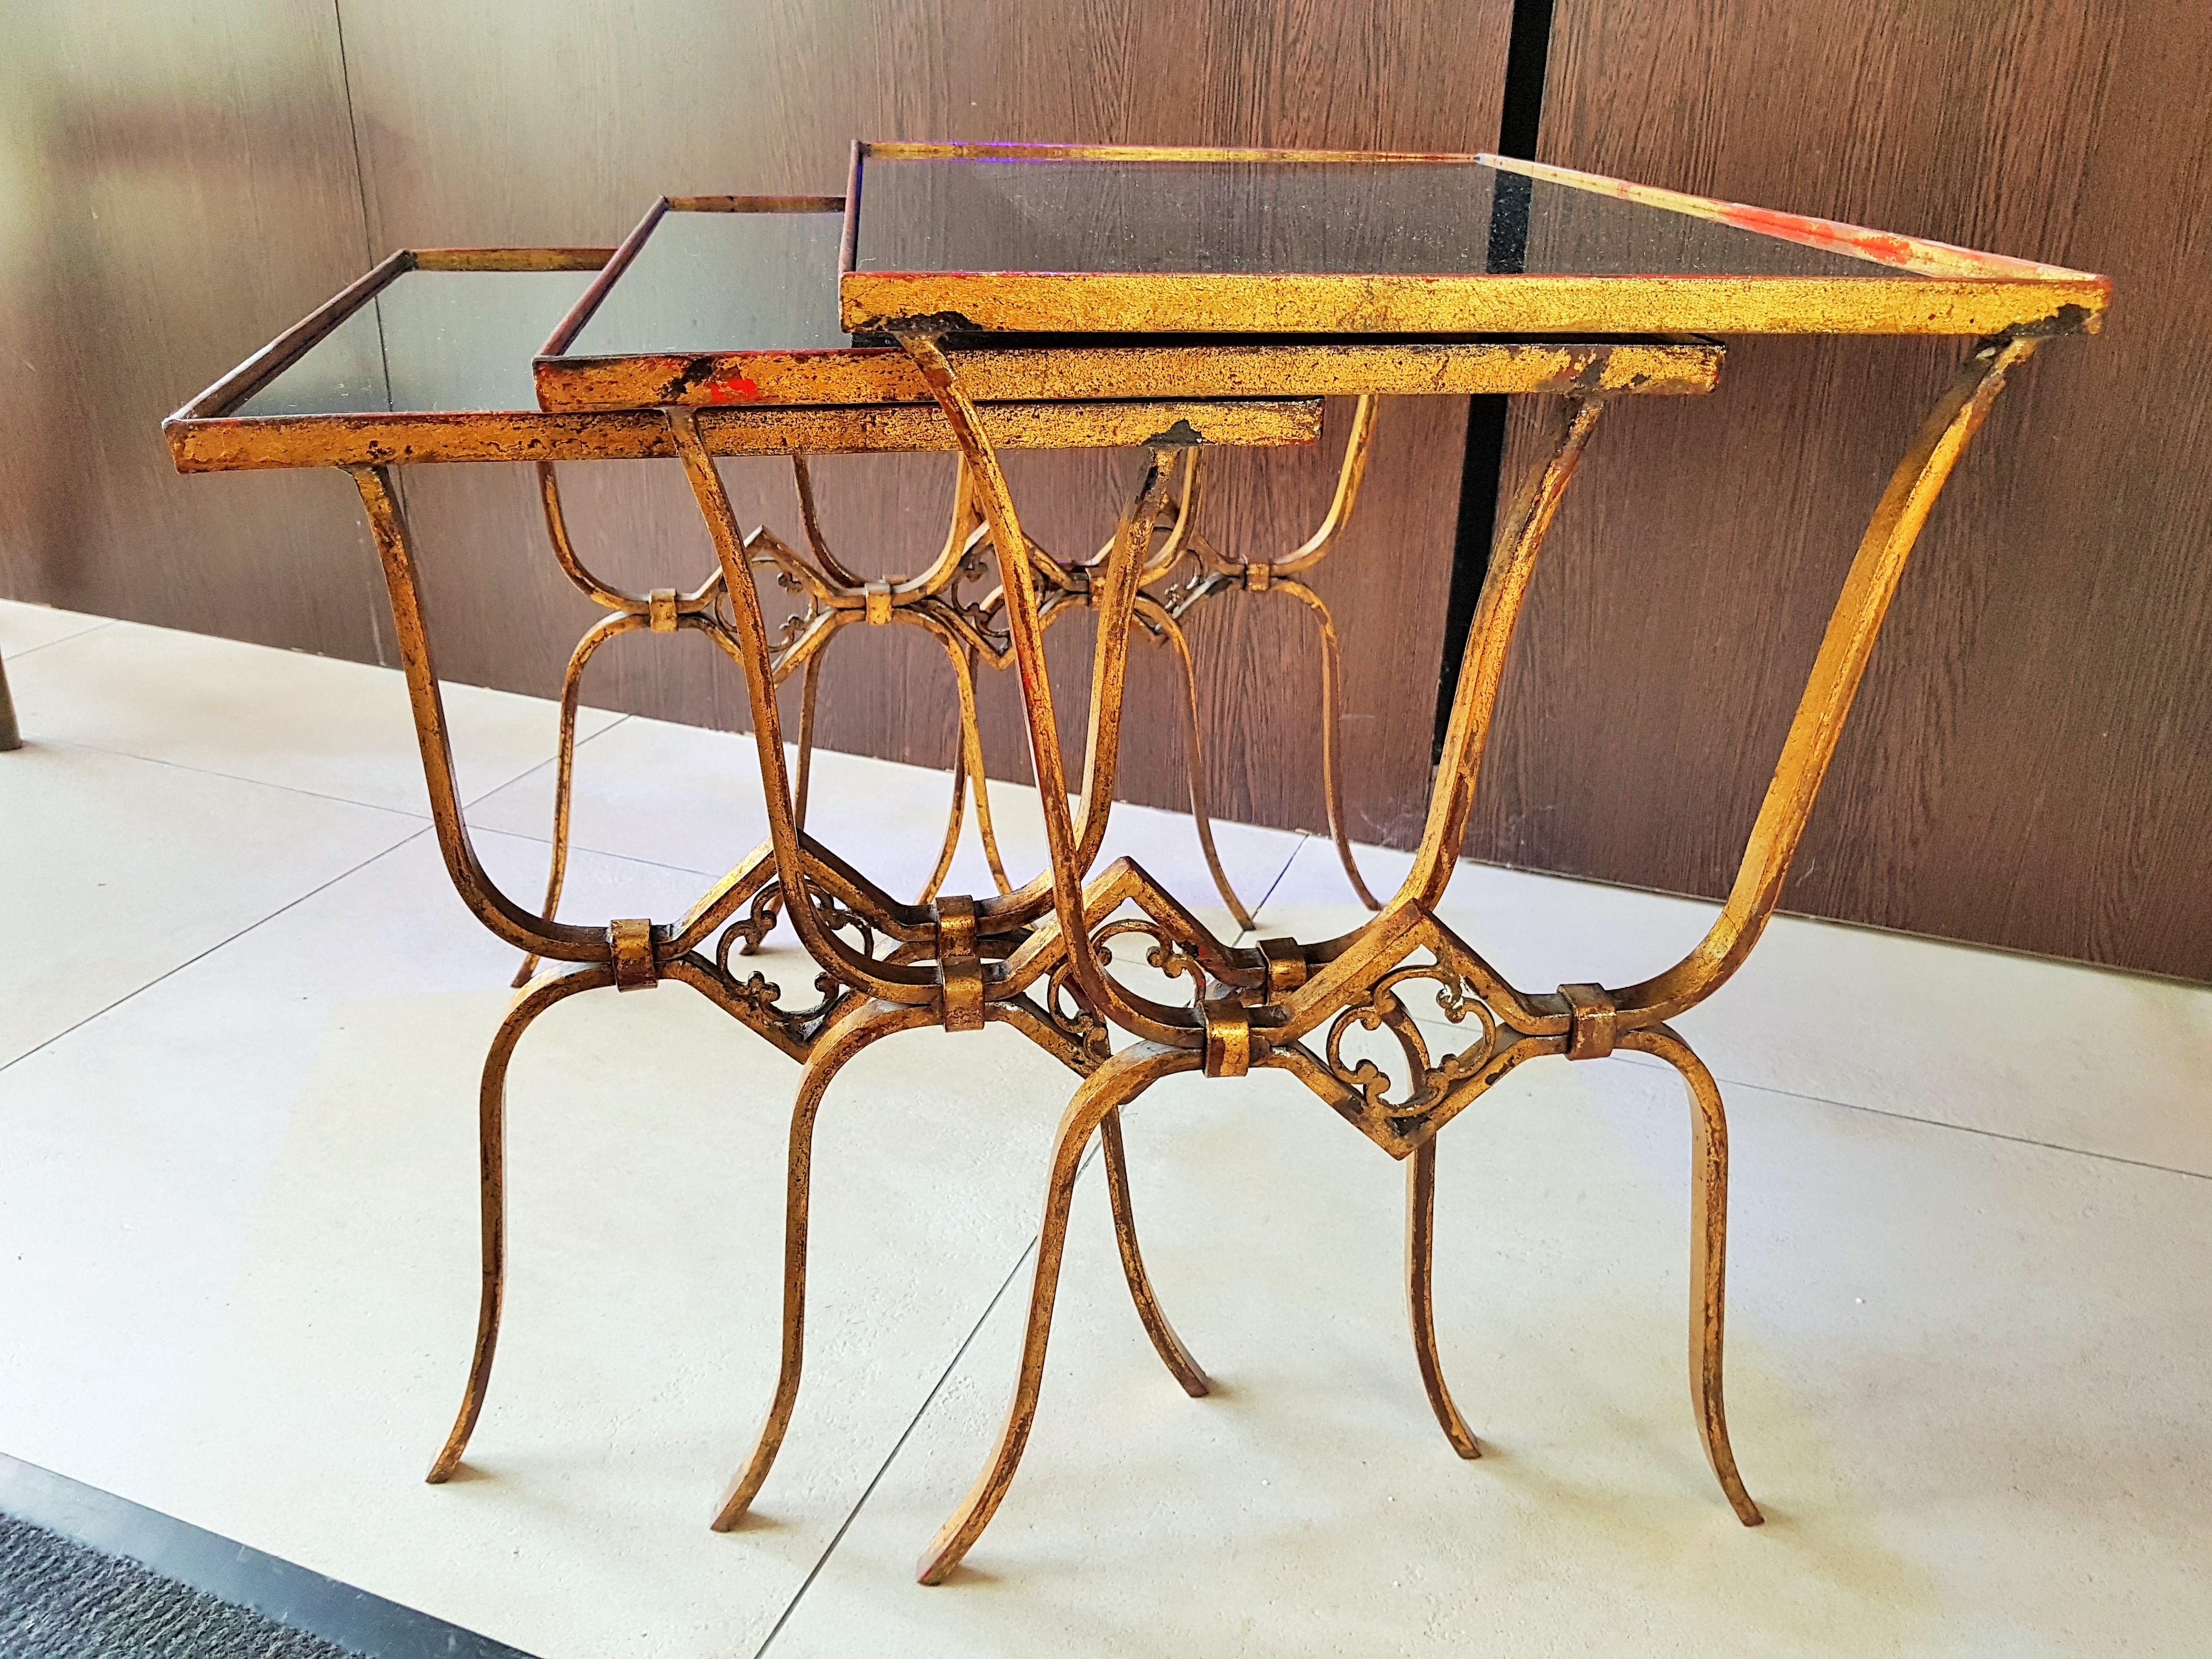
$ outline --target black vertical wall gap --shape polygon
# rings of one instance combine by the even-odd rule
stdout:
[[[1508,400],[1501,395],[1471,398],[1452,569],[1448,597],[1439,691],[1435,712],[1432,761],[1440,752],[1477,599],[1486,575],[1501,487]],[[1553,16],[1553,0],[1514,0],[1497,154],[1535,160]],[[1505,173],[1497,179],[1498,198],[1493,209],[1489,263],[1493,272],[1519,271],[1525,242],[1527,179]]]

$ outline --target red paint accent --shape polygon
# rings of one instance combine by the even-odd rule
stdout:
[[[757,382],[733,368],[720,371],[707,381],[706,388],[713,400],[718,402],[758,402],[762,393]]]
[[[1915,252],[1911,240],[1890,234],[1861,230],[1804,216],[1731,204],[1722,208],[1723,220],[1744,228],[1808,242],[1850,249],[1887,264],[1909,265]]]

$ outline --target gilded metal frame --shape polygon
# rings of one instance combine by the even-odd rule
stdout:
[[[161,424],[174,464],[181,472],[334,466],[668,459],[678,454],[665,419],[653,408],[577,412],[502,409],[246,416],[237,412],[260,390],[408,270],[495,272],[600,269],[611,255],[605,248],[400,249],[174,411]],[[996,441],[1013,448],[1139,447],[1162,433],[1186,431],[1200,442],[1301,442],[1317,428],[1313,407],[1303,399],[1254,396],[1231,399],[1015,400],[991,404],[985,417]],[[957,451],[943,413],[929,404],[870,404],[703,410],[698,426],[702,441],[714,455]]]
[[[1224,867],[1216,845],[1207,787],[1205,738],[1195,659],[1185,623],[1203,603],[1227,594],[1279,592],[1298,602],[1314,618],[1321,708],[1323,805],[1330,837],[1352,890],[1370,911],[1381,908],[1360,873],[1344,810],[1342,727],[1342,648],[1332,611],[1306,577],[1334,546],[1354,512],[1377,420],[1377,398],[1364,392],[1357,399],[1332,498],[1317,527],[1294,549],[1272,558],[1233,560],[1222,554],[1203,529],[1205,452],[1194,447],[1178,452],[1170,461],[1175,475],[1163,494],[1162,539],[1139,574],[1133,617],[1146,637],[1167,648],[1178,672],[1190,813],[1211,879],[1239,930],[1251,931],[1257,924]],[[1110,543],[1085,561],[1072,564],[1040,559],[1036,573],[1049,590],[1040,611],[1045,626],[1095,602],[1094,579],[1112,551]],[[1003,585],[978,607],[979,622],[1000,622],[1005,603]],[[956,772],[952,835],[957,832],[962,784]],[[1011,636],[1002,636],[999,665],[1013,661]],[[987,836],[986,846],[1002,890],[1007,886]]]
[[[1146,335],[1063,333],[1006,337],[967,337],[947,344],[978,403],[1114,399],[1140,386],[1150,398],[1202,398],[1553,392],[1575,389],[1709,391],[1715,362],[1674,350],[1681,343],[1637,329],[1599,349],[1566,339],[1504,340],[1466,332],[1382,340],[1351,331],[1316,337],[1258,340],[1229,332],[1208,338],[1178,331]],[[633,411],[675,404],[708,408],[827,404],[934,404],[928,386],[896,343],[866,336],[842,349],[696,349],[580,355],[576,341],[670,213],[842,213],[845,198],[719,197],[659,198],[617,249],[579,251],[601,275],[559,322],[532,362],[539,405],[549,412]]]
[[[1700,1438],[1722,1491],[1745,1525],[1760,1522],[1729,1446],[1723,1396],[1727,1156],[1725,1115],[1711,1075],[1667,1022],[1717,990],[1749,954],[1773,908],[1905,563],[1944,483],[2009,374],[2047,334],[2095,328],[2110,289],[2105,280],[1814,221],[1774,216],[1745,228],[1845,249],[1871,262],[1944,272],[1928,278],[1796,279],[1191,277],[1119,273],[861,273],[852,268],[866,187],[866,146],[856,149],[842,293],[847,326],[894,329],[953,421],[1000,560],[1054,869],[1054,915],[1079,1008],[1138,1039],[1087,1077],[1065,1115],[1049,1176],[1021,1362],[1004,1428],[973,1488],[922,1555],[918,1577],[941,1583],[974,1545],[1008,1490],[1036,1410],[1074,1176],[1092,1130],[1160,1078],[1182,1073],[1239,1077],[1256,1065],[1287,1070],[1391,1155],[1408,1160],[1407,1291],[1419,1368],[1447,1441],[1464,1457],[1480,1450],[1443,1382],[1431,1304],[1436,1134],[1452,1116],[1525,1060],[1549,1054],[1579,1061],[1633,1048],[1663,1060],[1684,1077],[1692,1104],[1692,1398]],[[1262,329],[1577,326],[1788,331],[1989,333],[1893,475],[1846,577],[1727,902],[1704,939],[1674,967],[1627,988],[1571,982],[1547,994],[1513,988],[1434,914],[1462,848],[1510,636],[1542,541],[1606,401],[1570,396],[1545,460],[1506,514],[1467,643],[1422,844],[1401,890],[1366,924],[1333,941],[1265,940],[1249,951],[1223,946],[1126,860],[1088,884],[1090,812],[1079,842],[1067,812],[1032,568],[1012,499],[941,331],[945,326],[1149,328],[1172,316],[1194,330],[1238,326]],[[1131,992],[1110,976],[1109,938],[1133,930],[1153,939],[1155,963],[1190,966],[1191,1002],[1171,1007]],[[1474,1031],[1458,1053],[1434,1057],[1402,998],[1407,983],[1430,985],[1443,1013]],[[781,1386],[769,1429],[733,1490],[731,1510],[759,1487],[788,1406]],[[1346,1036],[1387,1030],[1401,1046],[1402,1077],[1346,1053]],[[1742,222],[1754,210],[1619,187],[1635,199]],[[1133,607],[1101,601],[1099,672],[1105,675]],[[1034,147],[926,147],[917,153],[1036,155]],[[1165,159],[1162,152],[1092,151],[1115,159]],[[1105,592],[1136,586],[1107,564]]]

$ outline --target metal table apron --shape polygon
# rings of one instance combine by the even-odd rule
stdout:
[[[1716,991],[1749,955],[1772,910],[1905,562],[1942,486],[2010,374],[2050,335],[2094,329],[2110,284],[2087,274],[1498,158],[974,145],[858,145],[840,290],[845,325],[896,337],[951,422],[1000,563],[1052,856],[1050,918],[984,977],[985,1010],[1032,985],[1039,951],[1056,960],[1048,1017],[1071,996],[1087,1043],[1105,1022],[1138,1039],[1089,1072],[1066,1111],[1051,1163],[1021,1359],[1005,1426],[975,1486],[921,1557],[921,1581],[940,1583],[974,1544],[1007,1492],[1035,1416],[1075,1175],[1093,1133],[1116,1148],[1115,1112],[1164,1076],[1285,1069],[1408,1168],[1408,1290],[1417,1358],[1437,1418],[1462,1457],[1480,1453],[1441,1376],[1429,1297],[1437,1133],[1455,1114],[1524,1060],[1598,1059],[1624,1048],[1653,1054],[1682,1075],[1692,1102],[1691,1392],[1699,1436],[1717,1481],[1744,1525],[1761,1520],[1729,1449],[1722,1389],[1728,1139],[1712,1076],[1668,1022]],[[1542,541],[1607,400],[1569,395],[1540,464],[1504,514],[1465,648],[1423,839],[1407,881],[1371,921],[1339,939],[1226,948],[1130,860],[1087,878],[1107,802],[1138,549],[1126,534],[1103,569],[1093,691],[1085,817],[1070,812],[1034,571],[1017,510],[950,335],[1067,329],[1245,331],[1274,340],[1352,330],[1419,338],[1468,333],[1796,332],[1983,336],[1890,479],[1845,578],[1726,904],[1704,939],[1677,963],[1634,985],[1515,988],[1434,914],[1462,848],[1510,641]],[[1122,228],[1124,208],[1207,234],[1219,216],[1157,212],[1160,198],[1202,205],[1210,174],[1293,224],[1302,208],[1381,204],[1376,239],[1340,264],[1188,259],[1188,242],[1150,264],[1106,231],[1054,238],[1061,226]],[[804,1292],[805,1136],[834,1071],[866,1043],[915,1024],[960,1024],[949,978],[938,1010],[874,995],[841,1014],[805,1067],[793,1132],[786,1369],[769,1424],[718,1524],[727,1524],[761,1483],[789,1414]],[[1488,246],[1462,265],[1438,264],[1434,246],[1391,246],[1389,218],[1413,196],[1480,189],[1489,200]],[[1188,1006],[1167,1006],[1128,990],[1105,969],[1109,939],[1137,931],[1194,984]],[[1412,981],[1438,987],[1438,1006],[1472,1036],[1458,1054],[1432,1058],[1399,994]],[[736,525],[702,453],[688,445],[686,465],[729,569]],[[1389,1030],[1404,1050],[1403,1085],[1342,1051],[1351,1030]],[[1194,1366],[1164,1342],[1170,1366],[1194,1393]],[[1506,262],[1498,259],[1500,220],[1520,222]],[[993,220],[994,191],[1030,210]]]

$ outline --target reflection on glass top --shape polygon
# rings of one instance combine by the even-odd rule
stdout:
[[[1912,272],[1678,212],[1474,161],[1131,161],[1078,158],[904,157],[871,153],[863,162],[855,265],[860,271],[1017,271],[1260,274],[1478,275],[1492,274],[1829,276],[1910,277]]]
[[[647,353],[723,350],[842,349],[851,343],[838,323],[837,268],[843,216],[835,211],[737,212],[672,209],[661,216],[563,356],[590,357]]]
[[[535,410],[532,356],[596,276],[594,271],[464,271],[410,270],[399,275],[234,411],[241,416],[458,410]]]

